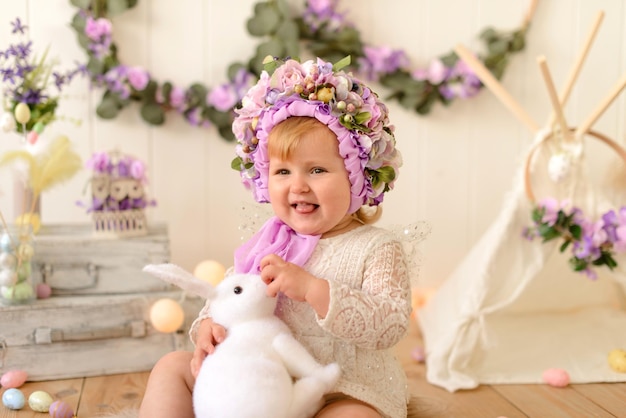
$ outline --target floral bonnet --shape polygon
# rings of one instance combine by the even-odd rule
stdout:
[[[379,99],[376,93],[352,75],[340,69],[350,62],[348,57],[334,65],[319,59],[302,62],[292,59],[284,61],[273,59],[266,63],[266,69],[261,73],[259,81],[244,96],[241,107],[234,110],[237,114],[233,124],[233,131],[238,142],[236,149],[237,156],[232,163],[232,167],[240,172],[243,184],[253,191],[255,200],[260,203],[269,203],[268,181],[269,159],[267,148],[268,135],[274,127],[291,116],[314,117],[329,128],[337,137],[339,144],[339,153],[343,157],[351,185],[351,201],[349,213],[353,213],[363,205],[376,206],[382,202],[384,193],[392,189],[402,162],[401,154],[395,147],[394,127],[389,124],[387,107]]]

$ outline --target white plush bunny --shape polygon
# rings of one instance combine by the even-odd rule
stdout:
[[[214,353],[206,357],[199,372],[193,393],[194,412],[197,418],[270,418],[300,418],[313,416],[321,406],[323,395],[331,390],[339,379],[340,369],[336,362],[325,366],[318,363],[302,345],[294,338],[285,324],[274,313],[277,299],[266,296],[266,285],[258,275],[238,274],[228,276],[214,288],[210,284],[195,277],[183,269],[173,264],[147,265],[143,270],[166,281],[210,300],[210,311],[213,321],[225,327],[227,335],[224,341],[217,346]]]

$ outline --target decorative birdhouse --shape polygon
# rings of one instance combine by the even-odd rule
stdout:
[[[87,209],[92,215],[95,234],[116,237],[138,236],[147,234],[147,224],[145,214],[145,208],[156,203],[147,199],[144,186],[147,182],[145,175],[145,165],[142,161],[116,151],[95,153],[87,162],[86,167],[94,172],[90,182],[91,198]]]

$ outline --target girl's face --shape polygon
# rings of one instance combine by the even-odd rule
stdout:
[[[270,156],[268,188],[272,207],[275,214],[296,232],[307,235],[333,236],[351,225],[352,217],[347,213],[350,203],[350,184],[343,160],[338,151],[338,141],[334,134],[322,124],[308,131],[302,136],[298,146],[294,148],[286,160],[278,156]]]

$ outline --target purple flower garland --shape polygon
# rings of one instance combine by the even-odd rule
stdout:
[[[562,253],[571,245],[571,256],[569,260],[570,267],[575,271],[585,273],[590,279],[597,279],[597,274],[594,268],[605,265],[611,270],[618,266],[614,255],[621,254],[626,254],[626,206],[622,206],[618,211],[610,210],[603,214],[597,221],[586,217],[581,209],[571,206],[569,201],[560,202],[553,198],[547,198],[540,201],[532,211],[533,225],[524,229],[523,235],[530,240],[539,237],[545,242],[555,239],[563,239],[559,249]]]
[[[155,125],[164,124],[166,111],[176,111],[194,126],[207,127],[214,124],[224,139],[233,140],[231,125],[234,118],[233,108],[239,105],[247,90],[256,83],[260,72],[251,62],[262,61],[263,57],[254,57],[248,65],[234,64],[229,67],[229,81],[211,89],[197,82],[186,88],[166,82],[159,85],[146,70],[140,67],[123,65],[117,60],[117,49],[112,40],[113,24],[107,17],[100,0],[91,0],[87,6],[79,9],[72,22],[80,43],[85,47],[89,60],[87,66],[94,86],[104,88],[105,92],[97,111],[99,116],[110,119],[116,117],[119,111],[133,101],[141,101],[141,115],[146,122]],[[301,16],[293,18],[274,10],[279,19],[292,25],[296,22],[300,23],[299,38],[291,41],[291,46],[301,40],[314,40],[317,46],[323,45],[323,50],[316,50],[311,42],[305,43],[315,55],[332,62],[351,54],[357,72],[374,81],[378,81],[392,91],[389,98],[398,100],[400,104],[421,114],[427,114],[434,103],[439,102],[447,105],[455,98],[472,98],[483,86],[474,73],[453,53],[433,60],[426,68],[411,70],[405,51],[384,46],[363,45],[353,24],[347,21],[345,13],[338,11],[339,0],[308,0]],[[484,59],[485,65],[498,77],[502,76],[509,55],[523,49],[525,33],[529,22],[525,22],[522,28],[504,36],[489,28],[481,34],[491,52]],[[324,55],[330,44],[336,45],[347,31],[354,42],[338,58]],[[266,12],[280,7],[269,1],[261,1],[257,4]],[[138,3],[129,1],[126,8],[134,7]],[[272,39],[281,38],[275,32]],[[335,54],[340,51],[327,51]]]

